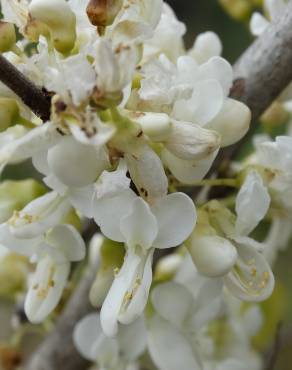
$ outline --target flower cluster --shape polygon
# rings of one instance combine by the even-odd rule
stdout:
[[[207,201],[196,210],[193,199],[177,189],[200,184],[210,169],[220,149],[232,145],[241,139],[249,129],[251,114],[247,106],[229,97],[233,81],[232,66],[221,56],[222,46],[217,35],[212,32],[201,33],[188,51],[182,40],[187,27],[176,18],[171,8],[161,0],[1,0],[3,18],[0,27],[0,48],[6,58],[27,77],[51,96],[51,115],[49,121],[43,122],[29,110],[15,94],[4,85],[0,84],[0,169],[29,160],[40,175],[45,186],[33,182],[28,191],[26,182],[3,183],[12,193],[0,198],[0,241],[6,252],[26,256],[36,267],[34,272],[27,275],[28,290],[24,305],[26,316],[33,323],[41,323],[54,311],[61,299],[69,278],[71,262],[84,260],[86,253],[85,243],[80,234],[80,220],[92,219],[105,238],[93,240],[90,250],[97,249],[100,266],[90,292],[90,301],[101,312],[87,316],[77,324],[74,335],[75,344],[82,355],[107,370],[127,370],[139,368],[141,355],[148,349],[154,363],[160,370],[195,369],[243,369],[242,361],[248,359],[250,369],[259,369],[260,361],[250,346],[250,338],[255,332],[260,315],[256,305],[242,312],[240,300],[256,303],[270,297],[274,286],[274,278],[265,253],[276,238],[274,229],[262,244],[250,235],[274,205],[289,213],[292,206],[287,203],[291,190],[292,146],[288,137],[278,138],[276,142],[258,143],[256,152],[241,168],[236,180],[239,190],[233,208],[218,200]],[[220,360],[215,356],[219,350],[215,335],[221,320],[227,343],[222,344]],[[153,257],[167,249],[182,246],[171,255],[159,261],[153,278]],[[22,37],[16,38],[15,25]]]

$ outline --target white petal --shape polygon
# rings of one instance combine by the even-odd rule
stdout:
[[[219,236],[199,236],[192,239],[191,245],[189,250],[193,260],[199,272],[209,277],[218,277],[226,275],[230,271],[234,265],[236,261],[237,257],[237,252],[235,247],[226,239]]]
[[[107,336],[112,337],[116,335],[118,331],[118,319],[119,315],[126,293],[130,290],[133,283],[136,279],[137,274],[137,270],[139,266],[140,261],[140,257],[132,253],[125,255],[124,263],[115,279],[111,287],[103,304],[100,315],[101,323],[104,332]]]
[[[269,25],[270,24],[268,20],[259,13],[258,12],[254,12],[251,18],[250,23],[250,27],[251,33],[255,36],[260,36],[266,29]]]
[[[114,171],[111,172],[104,170],[100,176],[96,184],[96,194],[98,200],[104,197],[112,197],[119,194],[121,192],[130,188],[131,179],[127,175],[127,171],[128,171],[126,162],[123,158],[119,163],[118,168]]]
[[[124,305],[120,313],[119,317],[119,321],[124,324],[128,324],[132,322],[142,315],[148,300],[149,291],[151,286],[152,280],[152,263],[154,248],[152,248],[146,256],[140,257],[140,261],[136,277],[132,284],[129,288],[127,293],[129,294],[130,298],[128,299],[125,297]]]
[[[106,237],[115,241],[121,242],[125,242],[125,238],[120,229],[120,223],[122,218],[127,214],[128,214],[132,206],[132,202],[137,198],[136,194],[131,190],[126,190],[111,197],[106,197],[96,200],[95,201],[93,207],[93,213],[96,223],[100,226],[101,230]]]
[[[158,231],[158,227],[156,219],[151,210],[149,206],[143,199],[139,197],[133,201],[129,213],[124,216],[121,220],[120,229],[125,239],[128,246],[139,246],[143,248],[143,249],[147,249],[151,247],[157,235]]]
[[[61,136],[56,130],[54,126],[49,122],[45,123],[45,124],[35,128],[30,131],[22,137],[16,140],[13,144],[13,157],[14,161],[27,159],[31,157],[37,153],[45,150],[56,144],[60,140]]]
[[[168,282],[166,283],[160,284],[154,288],[151,294],[151,300],[154,307],[158,314],[166,320],[170,321],[172,325],[177,327],[181,327],[188,315],[191,309],[193,303],[193,299],[191,294],[183,285],[173,282]]]
[[[236,231],[237,235],[248,235],[258,224],[265,216],[269,208],[270,204],[270,197],[268,192],[261,178],[255,171],[251,171],[248,175],[237,196],[236,201],[236,211],[237,215],[236,226]]]
[[[96,75],[94,70],[88,60],[86,56],[80,53],[69,57],[61,61],[60,69],[62,73],[62,77],[64,80],[65,85],[70,93],[74,105],[78,106],[88,98],[94,87],[96,83]]]
[[[151,149],[147,146],[141,148],[140,153],[136,156],[127,153],[125,157],[127,162],[129,171],[132,179],[138,189],[140,194],[150,202],[167,194],[168,185],[168,181],[164,171],[164,169],[160,159],[156,153]]]
[[[224,279],[225,284],[232,294],[245,301],[257,302],[265,300],[272,294],[274,287],[274,282],[275,284],[273,273],[264,256],[256,251],[251,246],[240,244],[237,249],[239,257],[235,267]]]
[[[84,187],[78,188],[70,188],[67,193],[67,195],[73,207],[77,210],[84,216],[88,218],[92,218],[93,216],[93,205],[95,194],[95,186],[92,184],[89,185]]]
[[[208,31],[203,33],[199,34],[196,39],[193,47],[190,52],[191,55],[195,57],[195,58],[199,63],[203,63],[208,61],[211,57],[221,55],[222,51],[222,44],[218,36],[213,32]]]
[[[194,183],[203,179],[210,169],[214,160],[218,153],[218,150],[210,154],[207,158],[200,160],[190,161],[181,159],[172,154],[168,150],[164,149],[162,152],[162,158],[165,163],[174,176],[183,184],[188,184],[192,185]]]
[[[207,127],[218,132],[221,136],[221,147],[229,146],[235,143],[244,137],[248,130],[250,125],[251,119],[251,112],[249,108],[244,104],[240,102],[229,98],[225,100],[225,101],[223,106],[221,110],[212,121],[208,123]]]
[[[147,336],[145,323],[143,317],[138,319],[132,323],[128,325],[120,325],[118,334],[117,339],[119,343],[120,350],[124,355],[125,358],[129,361],[134,361],[145,351],[147,342]]]
[[[85,244],[83,240],[78,232],[73,226],[69,225],[58,225],[53,228],[47,235],[47,241],[52,245],[58,249],[63,252],[69,261],[79,261],[85,258]]]
[[[174,106],[173,113],[172,113],[175,118],[179,120],[196,123],[200,125],[204,125],[210,121],[218,114],[222,107],[224,99],[222,87],[221,87],[220,83],[211,77],[207,80],[196,83],[192,96],[189,100],[177,100]]]
[[[60,143],[49,150],[48,155],[48,162],[50,167],[53,172],[64,185],[75,187],[82,187],[94,182],[96,179],[105,168],[104,159],[100,151],[89,145],[85,145],[78,142],[72,137],[67,136],[63,138]]]
[[[62,219],[70,209],[70,205],[66,199],[61,197],[56,192],[50,192],[34,200],[24,207],[23,210],[11,218],[8,222],[9,223],[11,232],[17,237],[22,238],[31,238],[36,237],[61,222]]]
[[[182,333],[168,322],[156,315],[150,322],[148,336],[148,344],[151,357],[157,367],[161,370],[201,370],[202,368],[199,364],[192,349],[191,344]]]
[[[36,153],[32,156],[32,162],[35,168],[41,173],[45,175],[48,175],[50,172],[50,170],[47,159],[48,152],[47,150],[43,150]]]
[[[158,235],[153,245],[157,248],[168,248],[178,246],[186,240],[193,230],[195,226],[197,217],[194,204],[190,198],[183,193],[175,193],[167,196],[160,200],[152,209],[153,214],[155,215],[158,223]]]
[[[42,236],[39,236],[35,238],[31,239],[25,239],[17,238],[10,232],[10,228],[8,224],[4,223],[5,224],[0,225],[0,243],[4,246],[8,248],[8,249],[17,253],[23,255],[30,257],[36,252],[38,246],[42,241],[43,240]]]
[[[61,297],[66,284],[70,269],[70,263],[55,264],[52,259],[48,256],[39,261],[27,294],[24,307],[26,315],[31,322],[36,323],[42,322],[56,307]]]
[[[43,182],[51,189],[58,193],[59,195],[64,196],[65,196],[67,191],[68,191],[68,187],[61,182],[59,180],[54,174],[50,173],[49,175],[43,178]]]
[[[100,321],[100,317],[98,313],[91,313],[79,321],[74,328],[73,339],[75,346],[79,352],[82,356],[90,361],[94,362],[97,360],[95,351],[94,350],[95,344],[99,339],[99,337],[104,335],[102,331]]]
[[[211,58],[208,62],[201,65],[200,68],[200,77],[207,79],[213,79],[217,80],[220,84],[226,97],[229,95],[230,88],[232,87],[233,81],[233,71],[232,67],[224,58],[217,56]]]

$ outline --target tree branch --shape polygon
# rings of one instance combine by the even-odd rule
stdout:
[[[24,103],[26,105],[38,116],[44,121],[49,120],[50,116],[50,112],[51,104],[49,95],[47,94],[36,86],[20,72],[4,57],[0,53],[0,80],[8,87],[17,95],[19,96]]]

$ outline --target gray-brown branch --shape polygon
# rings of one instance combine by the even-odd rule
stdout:
[[[32,111],[44,121],[49,120],[50,116],[50,108],[51,104],[49,95],[35,85],[13,66],[4,56],[0,54],[0,80],[16,94],[20,97],[24,104],[28,106]]]

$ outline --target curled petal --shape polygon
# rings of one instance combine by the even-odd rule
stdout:
[[[270,197],[268,192],[261,178],[255,171],[251,171],[248,175],[237,196],[236,201],[236,211],[237,215],[236,226],[236,231],[237,235],[248,235],[258,224],[265,216],[269,208],[270,204]]]
[[[256,251],[251,247],[243,244],[238,246],[237,250],[238,252],[238,259],[236,264],[233,269],[224,279],[225,284],[232,294],[240,299],[247,301],[256,302],[262,301],[268,298],[272,294],[274,287],[274,282],[275,284],[273,273],[264,256]]]
[[[162,152],[162,158],[164,162],[172,173],[181,183],[185,184],[189,184],[191,185],[203,179],[208,172],[211,167],[214,160],[218,153],[218,149],[205,158],[200,160],[184,160],[177,157],[170,152],[166,148]]]
[[[70,269],[70,263],[55,264],[51,257],[47,256],[42,259],[38,262],[36,270],[30,284],[29,290],[26,297],[24,309],[29,320],[34,323],[40,323],[55,309],[62,295],[64,287],[66,285]]]

